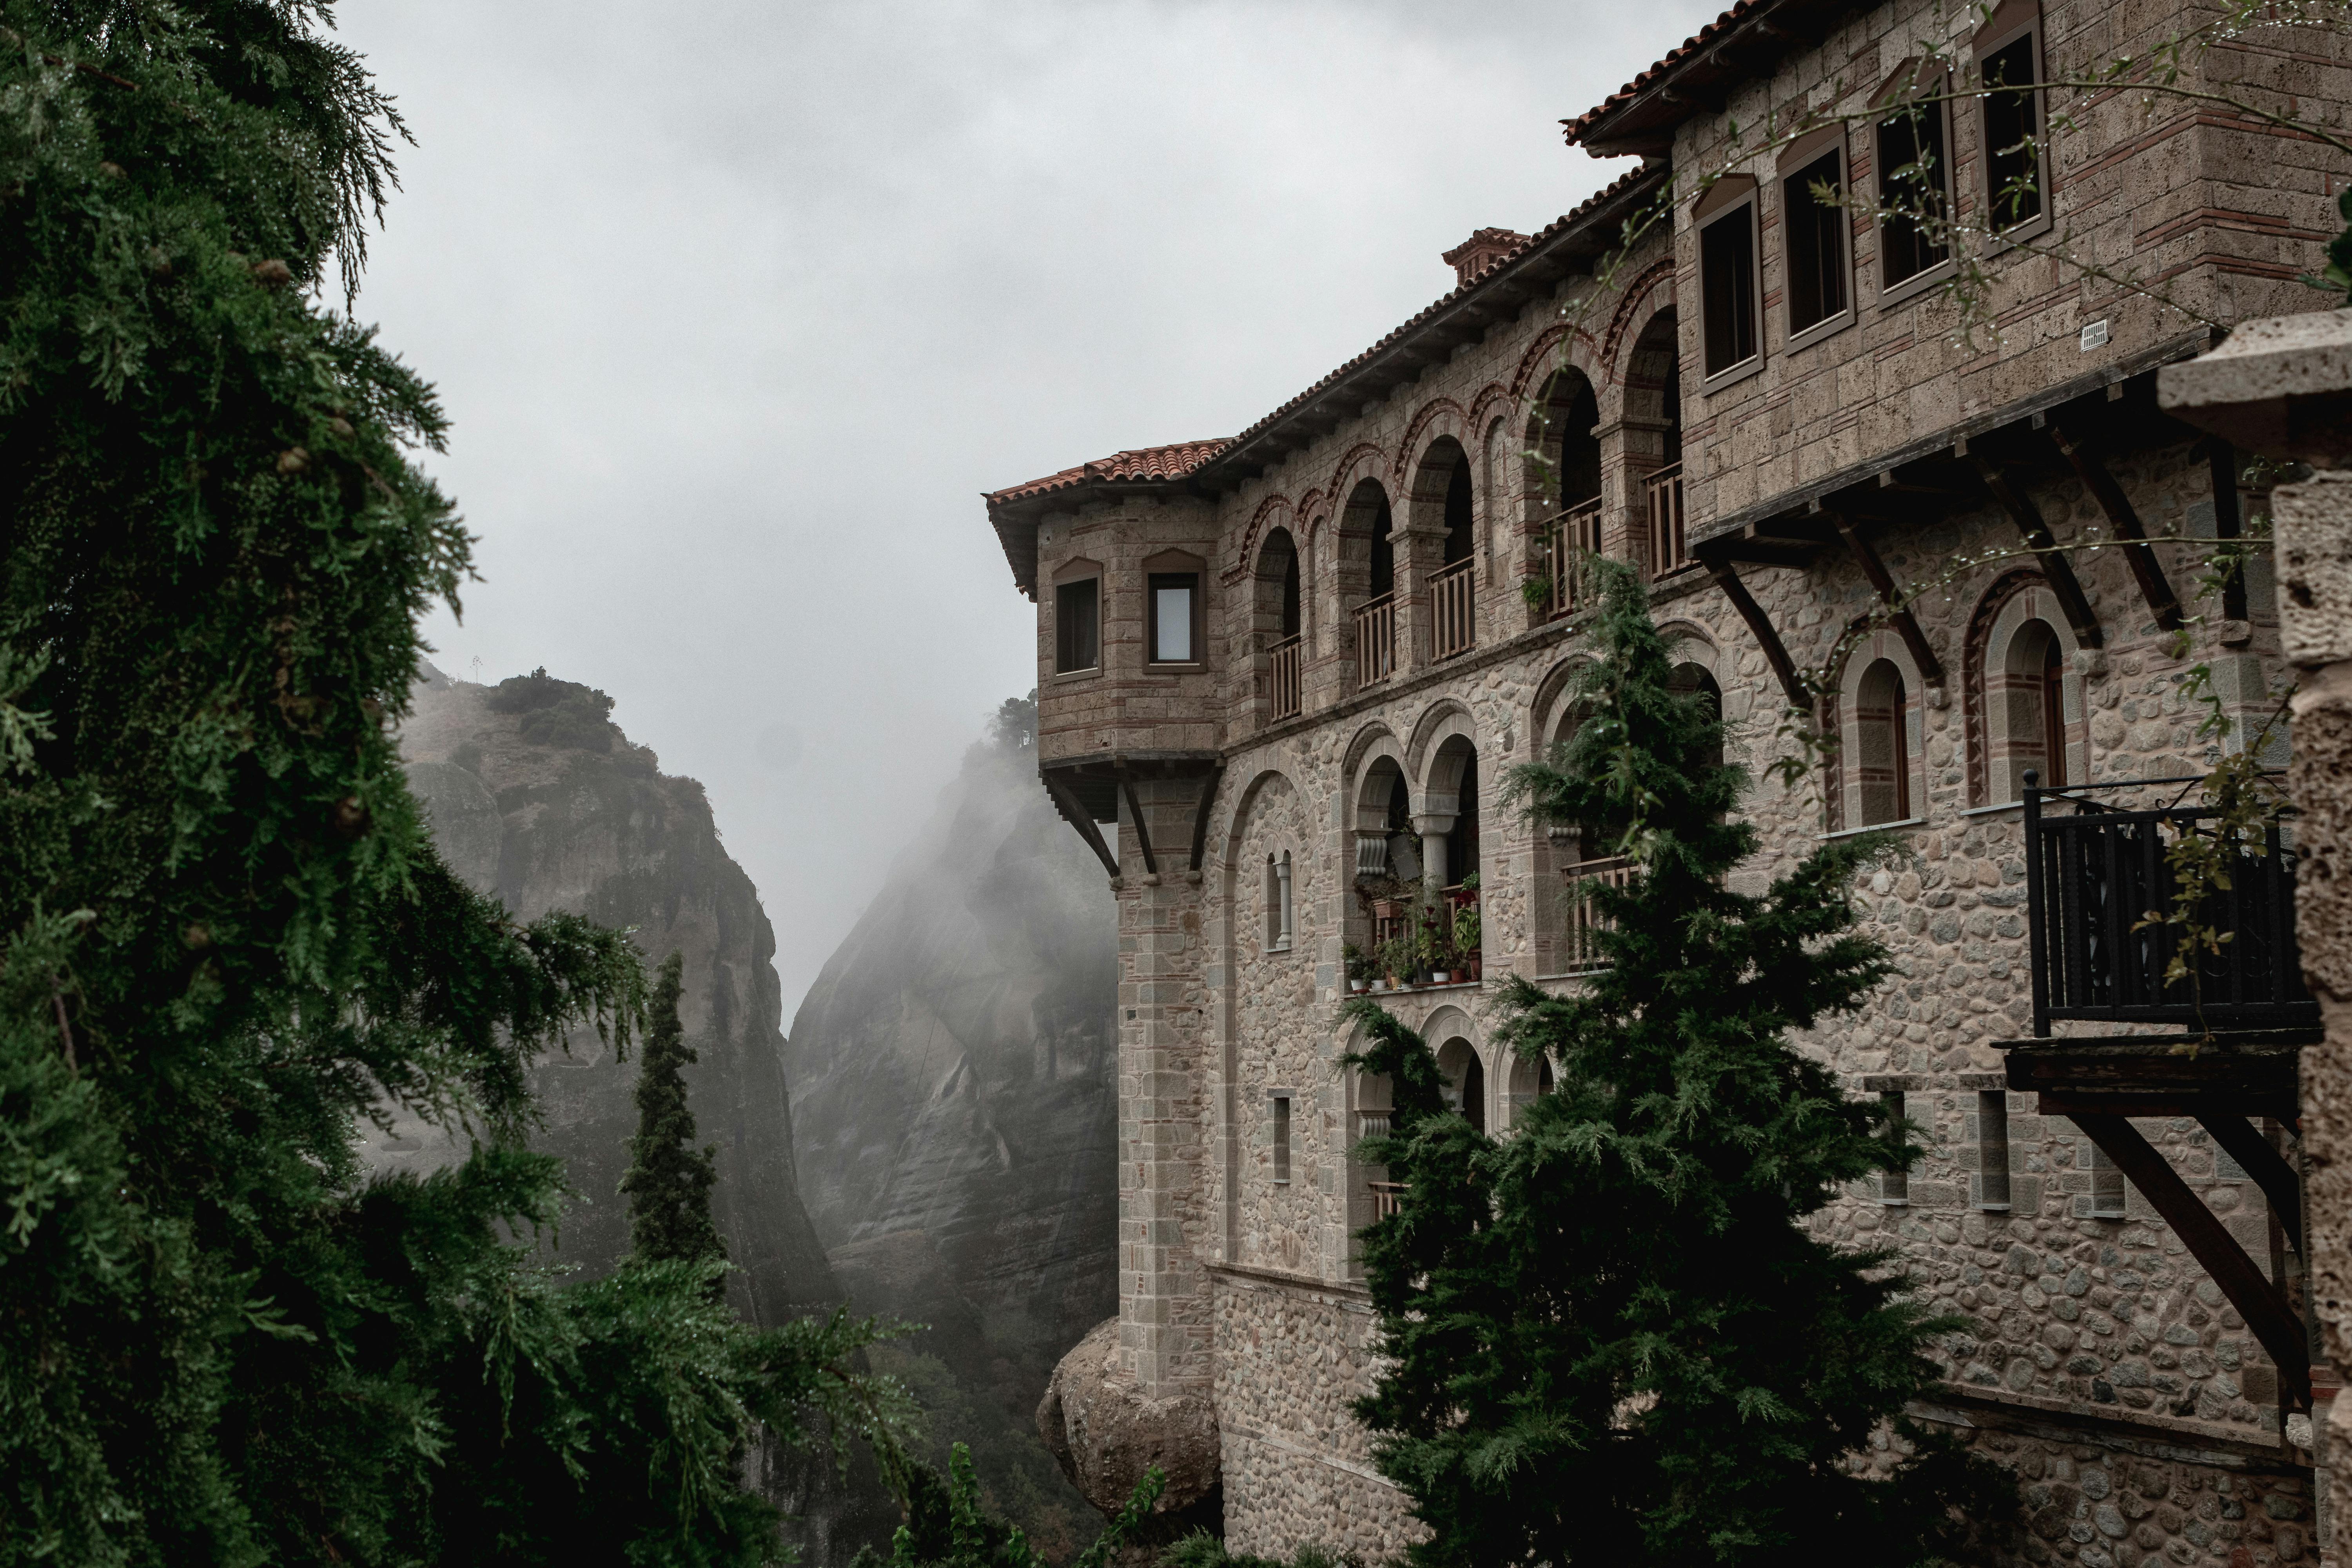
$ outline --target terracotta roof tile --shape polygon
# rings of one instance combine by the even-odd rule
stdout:
[[[1605,113],[1631,100],[1696,53],[1713,44],[1723,33],[1741,23],[1757,11],[1769,7],[1774,0],[1736,0],[1734,5],[1599,105],[1571,120],[1562,121],[1569,144],[1577,144],[1586,131]]]
[[[1233,442],[1222,437],[1123,451],[1028,482],[986,494],[991,505],[1027,499],[1087,483],[1108,481],[1160,481],[1186,477]]]

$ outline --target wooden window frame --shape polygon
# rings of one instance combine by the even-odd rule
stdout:
[[[1767,359],[1767,337],[1762,283],[1761,199],[1759,182],[1751,175],[1738,174],[1722,176],[1693,207],[1692,230],[1698,263],[1698,320],[1702,395],[1715,394],[1762,371]],[[1706,374],[1706,241],[1707,231],[1727,221],[1745,223],[1749,240],[1749,307],[1754,328],[1754,346],[1749,355],[1712,374]]]
[[[1145,560],[1141,565],[1145,616],[1145,661],[1147,668],[1162,671],[1206,668],[1206,625],[1207,563],[1200,557],[1181,552],[1164,552]],[[1192,580],[1190,645],[1192,656],[1189,659],[1164,659],[1158,658],[1160,624],[1159,595],[1154,579],[1189,576]]]
[[[1855,254],[1850,209],[1840,207],[1836,233],[1842,250],[1843,302],[1840,309],[1801,329],[1793,323],[1796,199],[1803,196],[1810,204],[1810,191],[1797,186],[1796,182],[1820,162],[1833,155],[1837,160],[1839,189],[1845,194],[1853,190],[1853,163],[1843,123],[1822,128],[1797,141],[1780,156],[1775,172],[1781,206],[1780,212],[1784,351],[1797,353],[1853,324],[1858,318]]]
[[[1992,177],[1993,144],[1987,121],[1992,105],[1990,93],[1980,94],[1976,121],[1979,169],[1976,195],[1984,203],[1989,258],[2048,232],[2053,226],[2046,35],[2039,0],[2005,0],[1973,39],[1970,51],[1981,84],[1985,58],[2030,37],[2034,86],[2033,97],[2039,144],[2034,166],[2040,207],[2036,215],[2009,228],[1993,231],[1995,194]]]
[[[1875,117],[1872,122],[1872,176],[1879,207],[1888,205],[1878,127],[1904,100],[1920,98],[1935,100],[1925,111],[1935,116],[1942,147],[1942,194],[1948,206],[1955,203],[1955,121],[1949,99],[1950,80],[1948,70],[1925,79],[1916,78],[1918,60],[1906,60],[1881,87],[1874,100]],[[1944,258],[1901,279],[1889,281],[1886,275],[1885,225],[1881,222],[1873,224],[1875,265],[1879,282],[1878,303],[1882,308],[1901,304],[1948,280],[1957,270],[1957,248],[1948,238]]]
[[[1082,558],[1066,563],[1055,571],[1052,580],[1053,679],[1056,680],[1090,679],[1102,675],[1107,655],[1105,574],[1101,563]],[[1091,665],[1065,669],[1062,666],[1062,589],[1091,581],[1095,591],[1095,662]]]

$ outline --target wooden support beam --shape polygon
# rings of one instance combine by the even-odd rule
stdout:
[[[1848,550],[1885,604],[1892,608],[1887,620],[1902,638],[1926,683],[1939,687],[1946,683],[1944,669],[1908,606],[1901,604],[1894,580],[1878,554],[1850,518],[1841,511],[1824,506],[1823,512],[1831,520]]]
[[[2279,1369],[2282,1390],[2292,1408],[2310,1408],[2310,1369],[2306,1330],[2277,1287],[2262,1272],[2204,1202],[2190,1190],[2165,1157],[2125,1117],[2078,1113],[2072,1119],[2145,1195],[2242,1316]]]
[[[1120,873],[1116,857],[1107,847],[1090,813],[1064,782],[1050,772],[1042,775],[1045,785],[1061,815],[1080,833],[1082,838],[1104,866],[1108,874],[1115,878]]]
[[[1202,870],[1205,844],[1212,809],[1225,765],[1221,761],[1203,777],[1196,807],[1190,852],[1190,869],[1196,874]]]
[[[2295,1173],[2278,1151],[2242,1117],[2205,1111],[2197,1118],[2214,1140],[2261,1187],[2277,1217],[2289,1245],[2300,1253],[2304,1251],[2301,1184]]]
[[[2062,426],[2051,431],[2053,440],[2100,506],[2120,544],[2141,593],[2159,629],[2168,632],[2179,630],[2184,622],[2180,605],[2157,559],[2141,523],[2123,489],[2087,444]]]
[[[1128,806],[1129,816],[1137,829],[1139,842],[1147,874],[1158,875],[1159,870],[1150,832],[1149,823],[1134,790],[1131,780],[1122,778],[1119,786]]]
[[[2054,540],[2047,525],[2029,496],[2012,481],[1999,465],[1979,456],[1973,460],[1988,489],[2007,512],[2030,548],[2035,551],[2037,563],[2082,647],[2088,648],[2104,647],[2104,634],[2068,558],[2056,551]]]
[[[1791,708],[1809,709],[1811,701],[1775,627],[1738,575],[1730,561],[1716,556],[1701,556],[1712,578],[1748,627],[1782,685]]]

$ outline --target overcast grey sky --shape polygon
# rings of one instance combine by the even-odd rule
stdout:
[[[449,674],[493,680],[539,666],[612,693],[627,732],[708,786],[727,845],[752,875],[778,932],[787,1016],[997,701],[1034,685],[1033,608],[1015,593],[978,495],[1120,448],[1235,433],[1448,289],[1440,254],[1482,225],[1533,229],[1621,171],[1563,148],[1555,121],[1582,110],[1689,35],[1713,9],[1688,0],[1410,5],[1398,0],[345,0],[340,26],[397,97],[417,137],[365,279],[358,313],[439,387],[456,425],[450,453],[432,463],[478,534],[479,583],[427,629]]]

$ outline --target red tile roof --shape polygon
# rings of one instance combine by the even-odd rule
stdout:
[[[1036,497],[1083,484],[1108,481],[1161,481],[1186,477],[1233,443],[1228,437],[1126,451],[985,495],[991,505]]]
[[[1774,0],[1736,0],[1735,5],[1600,104],[1573,119],[1563,121],[1568,143],[1577,145],[1585,131],[1608,111],[1630,101],[1756,11],[1769,8]]]
[[[1672,127],[1738,82],[1765,74],[1771,55],[1817,43],[1839,19],[1864,0],[1737,0],[1731,7],[1593,109],[1562,123],[1569,144],[1584,146],[1599,156],[1663,153],[1671,144]],[[1652,92],[1664,88],[1671,79],[1681,81],[1680,90]],[[1745,27],[1748,37],[1732,38]]]

